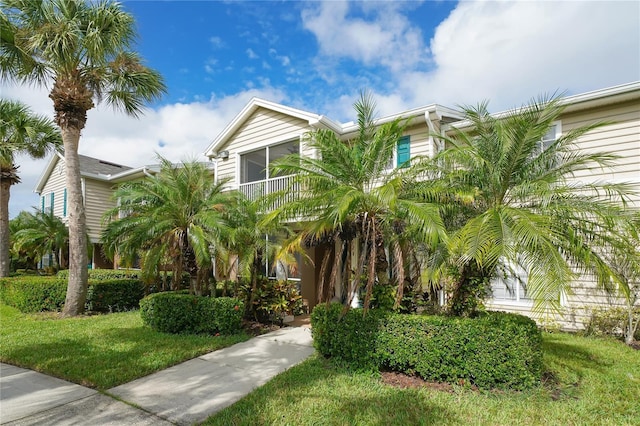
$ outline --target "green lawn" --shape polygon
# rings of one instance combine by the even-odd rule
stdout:
[[[336,367],[324,359],[314,357],[284,373],[232,406],[212,417],[204,424],[211,425],[426,425],[434,424],[458,425],[640,425],[640,353],[616,341],[584,338],[566,334],[544,334],[545,366],[549,372],[546,385],[528,392],[480,392],[464,388],[455,388],[451,393],[429,389],[399,389],[383,384],[376,375],[351,373]]]
[[[138,378],[186,360],[249,339],[247,334],[224,337],[173,335],[156,332],[144,326],[137,311],[66,319],[59,319],[54,313],[31,315],[23,314],[8,306],[0,305],[0,361],[32,369],[97,389],[106,389]]]

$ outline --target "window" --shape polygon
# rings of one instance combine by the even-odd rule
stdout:
[[[241,155],[240,158],[240,183],[246,183],[255,182],[278,177],[270,168],[270,165],[277,160],[287,155],[299,153],[299,140],[295,140],[267,147]]]
[[[42,196],[41,199],[41,210],[44,214],[45,213],[53,214],[54,198],[54,193],[52,192],[46,196]]]
[[[396,148],[393,156],[389,161],[386,168],[389,170],[395,167],[401,168],[408,167],[410,158],[410,136],[407,135],[400,138],[397,143]]]
[[[492,297],[495,302],[530,302],[531,300],[527,293],[526,288],[527,274],[525,270],[518,266],[514,268],[507,266],[500,272],[501,276],[494,278],[491,282]]]
[[[548,131],[543,137],[540,142],[540,152],[541,152],[549,148],[561,135],[561,121],[556,121],[550,126]]]

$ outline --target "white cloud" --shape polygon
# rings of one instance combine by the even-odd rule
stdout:
[[[447,105],[472,104],[489,98],[492,110],[504,109],[523,104],[536,95],[555,92],[580,93],[640,79],[640,2],[564,2],[462,1],[437,28],[427,49],[419,28],[412,27],[406,17],[416,5],[384,2],[362,2],[356,6],[342,2],[327,2],[302,11],[303,25],[316,36],[320,49],[319,55],[315,60],[316,71],[329,85],[336,85],[381,66],[389,72],[389,81],[378,87],[370,87],[377,95],[381,112],[396,112],[403,109],[434,103]],[[332,58],[337,59],[346,58],[362,63],[363,69],[355,72],[331,62]],[[360,7],[365,12],[360,18],[349,15],[350,7]],[[359,86],[349,88],[352,100]]]
[[[308,8],[302,11],[303,26],[315,35],[319,44],[321,55],[337,58],[347,58],[359,61],[366,65],[382,65],[397,70],[407,66],[411,67],[424,61],[427,52],[420,29],[411,25],[410,21],[401,13],[396,5],[387,2],[373,3],[322,2],[316,6]],[[370,20],[348,17],[350,7],[360,7],[374,17]]]
[[[248,89],[229,96],[212,98],[205,102],[179,103],[167,105],[154,109],[149,109],[138,120],[102,106],[88,111],[87,124],[81,135],[79,153],[85,155],[133,167],[157,163],[156,152],[174,162],[193,159],[205,160],[202,153],[210,143],[245,105],[253,97],[260,97],[281,103],[286,97],[282,91],[262,84],[261,88]],[[22,182],[11,187],[10,212],[11,217],[38,204],[38,197],[32,192],[48,160],[33,160],[22,155],[17,161]],[[31,106],[32,110],[52,116],[52,105],[46,90],[26,87],[10,87],[2,86],[1,90],[4,98],[20,100]]]
[[[214,49],[220,49],[226,47],[226,43],[223,41],[221,37],[217,36],[214,36],[210,38],[209,41]]]
[[[259,58],[259,55],[256,54],[253,50],[254,49],[248,48],[246,51],[247,55],[249,59],[255,59]]]
[[[448,18],[439,25],[431,42],[435,69],[431,71],[413,71],[399,77],[400,89],[412,103],[474,103],[490,98],[492,109],[502,109],[520,105],[538,94],[567,90],[573,94],[636,80],[640,77],[640,4],[636,2],[461,2]]]

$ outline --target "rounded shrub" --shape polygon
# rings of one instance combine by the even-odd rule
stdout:
[[[164,292],[149,295],[140,301],[140,311],[143,322],[155,330],[168,333],[206,334],[233,334],[241,329],[244,306],[238,299],[224,297],[214,298],[172,292]]]

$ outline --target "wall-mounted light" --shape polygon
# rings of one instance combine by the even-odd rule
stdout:
[[[218,152],[217,157],[219,159],[227,159],[229,156],[229,151],[225,150],[223,151]]]

